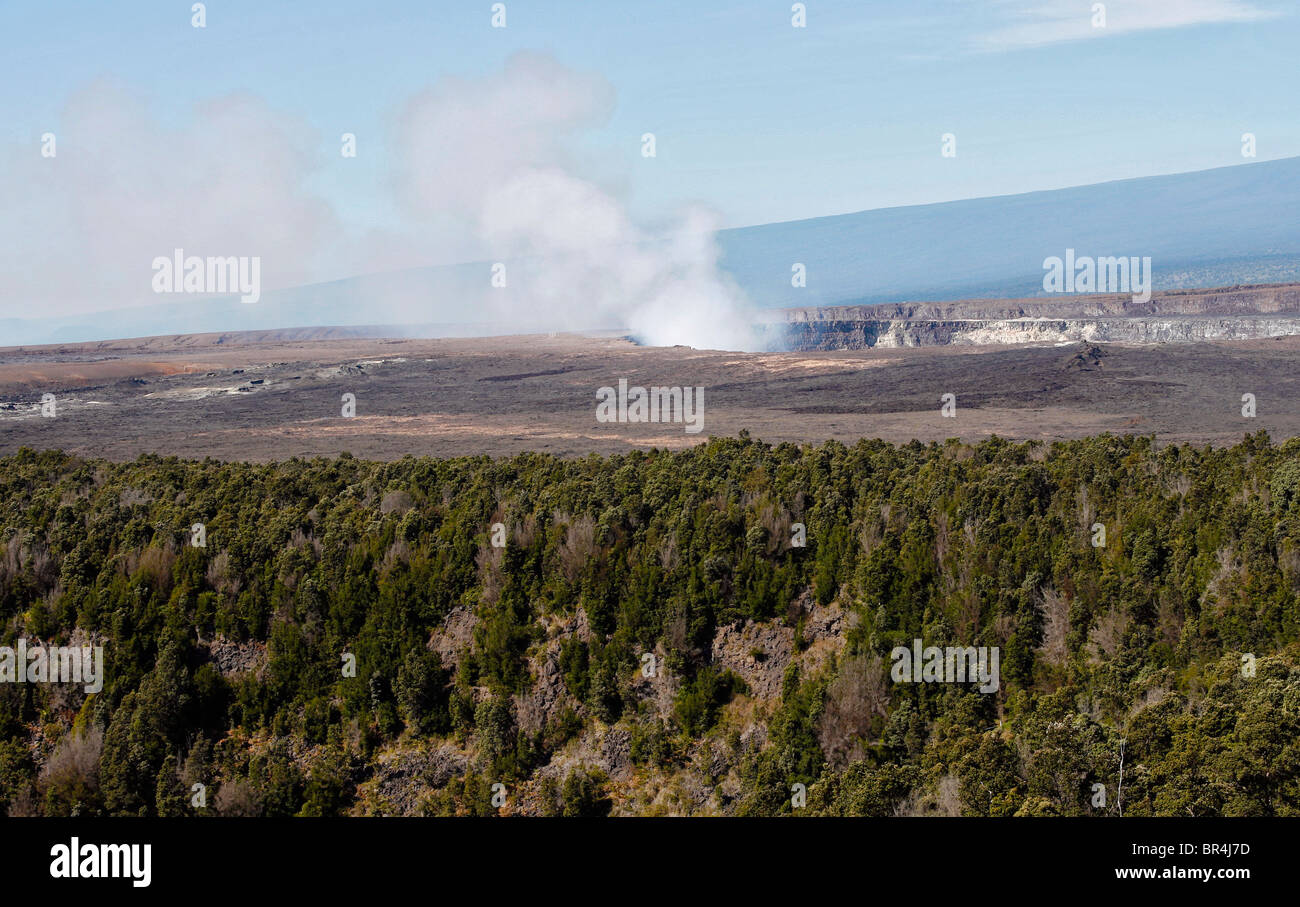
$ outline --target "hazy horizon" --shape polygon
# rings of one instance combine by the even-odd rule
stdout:
[[[1153,290],[1300,281],[1300,162],[1299,158],[1003,196],[863,211],[717,231],[719,272],[742,290],[754,321],[762,310],[800,306],[1042,296],[1040,260],[1074,245],[1099,254],[1140,248],[1155,255]],[[566,330],[625,329],[629,326],[610,319],[556,325],[546,313],[513,306],[511,287],[487,290],[488,261],[353,276],[269,292],[255,305],[242,305],[236,296],[198,296],[179,304],[146,298],[144,304],[71,316],[0,319],[12,345],[109,340],[188,333],[335,327],[423,328],[419,336],[474,336]],[[810,276],[803,287],[791,287],[786,259],[805,261]],[[976,216],[983,226],[978,235],[953,235],[950,226]],[[1116,195],[1145,210],[1153,224],[1131,221]],[[512,273],[528,278],[529,262],[509,262]],[[1072,212],[1068,221],[1058,217],[1062,207]]]

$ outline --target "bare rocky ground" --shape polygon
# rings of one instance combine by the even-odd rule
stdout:
[[[1082,343],[955,346],[746,354],[684,348],[646,348],[614,336],[543,335],[471,339],[317,339],[282,331],[243,335],[206,335],[0,350],[0,455],[28,446],[126,460],[143,453],[260,461],[351,452],[360,458],[395,459],[407,455],[506,455],[535,450],[568,457],[652,447],[681,448],[742,431],[771,442],[855,441],[865,436],[896,442],[999,437],[1050,440],[1108,432],[1150,434],[1164,440],[1225,444],[1262,428],[1279,440],[1300,434],[1300,337],[1143,345]],[[603,424],[596,421],[596,390],[624,378],[632,385],[704,386],[704,430],[690,435],[681,424]],[[956,395],[956,418],[941,417],[940,397]],[[341,397],[348,392],[356,396],[356,416],[343,419]],[[1242,417],[1244,393],[1257,397],[1257,418]],[[55,418],[41,417],[40,399],[55,394]]]

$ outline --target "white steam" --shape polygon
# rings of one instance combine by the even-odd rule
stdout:
[[[614,193],[575,173],[579,166],[567,143],[574,135],[605,120],[612,106],[612,90],[603,80],[577,73],[537,54],[512,56],[501,73],[478,83],[450,82],[413,100],[402,116],[400,188],[414,216],[429,221],[448,215],[471,228],[490,260],[522,263],[520,279],[507,267],[509,293],[487,295],[497,317],[526,312],[564,330],[607,325],[628,328],[645,342],[657,345],[682,344],[704,348],[757,349],[744,296],[719,269],[712,219],[702,211],[687,211],[680,224],[662,236],[638,228]]]
[[[189,255],[260,256],[265,264],[262,289],[291,286],[318,279],[326,252],[341,241],[340,226],[330,206],[304,187],[321,155],[320,139],[299,120],[273,112],[255,98],[231,97],[203,105],[186,128],[164,128],[121,85],[100,80],[74,96],[58,119],[53,158],[41,157],[38,142],[0,149],[0,167],[6,175],[0,210],[0,279],[3,283],[4,316],[71,315],[161,301],[151,294],[152,260],[182,247]]]
[[[204,103],[183,125],[165,126],[119,84],[100,81],[73,97],[55,124],[57,157],[42,158],[35,142],[0,148],[0,168],[7,174],[0,227],[0,317],[60,317],[164,302],[150,291],[153,260],[181,247],[187,254],[261,257],[264,291],[436,263],[505,261],[509,288],[494,291],[485,265],[481,293],[463,285],[369,291],[375,297],[355,300],[358,313],[417,322],[443,320],[450,313],[504,330],[621,328],[652,344],[757,350],[745,299],[719,268],[714,223],[703,211],[686,211],[672,229],[654,233],[635,225],[618,193],[586,175],[601,170],[576,144],[585,131],[606,121],[614,108],[614,90],[603,78],[576,72],[541,54],[517,54],[496,74],[477,80],[447,79],[413,98],[398,112],[390,141],[366,144],[383,159],[402,221],[389,230],[351,229],[311,179],[338,151],[337,140],[246,96]],[[167,305],[201,305],[200,300],[172,298]]]

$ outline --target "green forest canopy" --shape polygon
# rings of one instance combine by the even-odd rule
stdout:
[[[1300,814],[1300,439],[1275,447],[1262,431],[1227,449],[1157,446],[1151,438],[1106,436],[1056,443],[767,445],[747,438],[713,440],[692,449],[566,460],[540,455],[365,462],[349,457],[250,464],[144,456],[125,464],[26,450],[0,460],[0,645],[25,637],[57,645],[89,636],[104,647],[106,682],[97,695],[26,684],[0,684],[0,805],[12,814],[332,814],[385,810],[358,794],[387,750],[451,745],[466,758],[455,772],[427,783],[417,811],[441,814],[494,813],[492,783],[529,794],[536,811],[572,814],[654,811],[634,788],[691,771],[712,791],[696,811],[878,815],[905,813],[1160,815]],[[800,647],[806,605],[844,608],[843,646],[817,671],[788,667],[779,696],[756,704],[743,679],[713,663],[710,644],[721,627],[749,620],[790,626]],[[891,648],[917,638],[934,645],[999,646],[1002,680],[996,695],[967,684],[891,684],[870,710],[861,692],[878,688]],[[567,706],[531,734],[521,729],[514,703],[537,682],[534,656],[548,644],[547,623],[572,622],[582,612],[585,632],[565,635],[560,655]],[[635,771],[617,783],[596,765],[550,771],[554,756],[592,727],[626,729]],[[679,682],[668,710],[637,692],[642,654],[656,652]],[[428,641],[454,610],[475,615],[472,640],[446,664]],[[265,649],[264,669],[241,673],[218,670],[208,647],[215,638]],[[740,734],[738,712],[748,700],[763,734]],[[506,526],[506,548],[491,547],[494,523]],[[194,523],[204,524],[206,546],[191,546]],[[806,806],[791,803],[794,784],[807,786]],[[792,546],[796,523],[805,526],[806,546]],[[355,657],[355,677],[341,671],[343,654]]]

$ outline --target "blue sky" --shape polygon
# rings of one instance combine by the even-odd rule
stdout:
[[[521,48],[547,52],[567,67],[600,74],[617,93],[613,114],[582,140],[617,176],[634,216],[652,221],[689,202],[703,202],[732,226],[873,208],[1016,192],[1242,163],[1240,134],[1256,133],[1260,160],[1300,154],[1295,55],[1300,39],[1295,3],[1273,0],[1111,0],[1107,28],[1077,32],[1092,4],[1073,0],[808,1],[808,28],[791,28],[790,2],[507,0],[507,28],[491,29],[489,2],[266,3],[261,0],[216,0],[207,4],[207,29],[192,29],[188,2],[63,2],[47,0],[0,6],[0,143],[31,143],[57,126],[69,97],[101,76],[120,80],[163,123],[182,128],[200,103],[234,93],[258,96],[274,110],[304,118],[331,149],[345,130],[357,134],[362,152],[354,162],[328,154],[310,182],[354,226],[383,225],[394,216],[386,145],[393,113],[416,92],[446,76],[485,77]],[[647,130],[657,134],[658,157],[642,159],[638,139]],[[957,135],[957,158],[939,156],[940,135]]]

